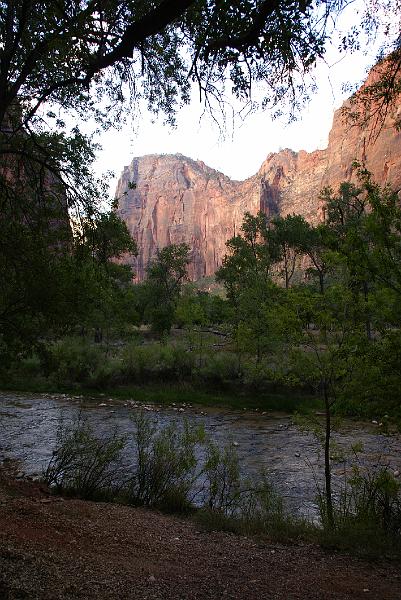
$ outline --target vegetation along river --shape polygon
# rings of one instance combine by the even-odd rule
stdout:
[[[313,434],[304,432],[290,417],[282,414],[197,408],[187,404],[160,408],[156,405],[141,405],[134,400],[92,399],[60,394],[23,394],[11,392],[0,392],[0,459],[7,457],[21,460],[21,471],[32,476],[39,476],[46,466],[57,443],[57,435],[61,423],[74,422],[80,414],[93,426],[98,435],[108,432],[128,433],[133,430],[132,415],[139,410],[144,410],[162,426],[174,420],[180,423],[185,416],[191,423],[203,424],[208,435],[219,445],[233,444],[237,451],[242,472],[246,475],[254,475],[263,468],[289,508],[297,513],[313,517],[317,514],[316,498],[316,479],[321,480],[323,469],[319,443]],[[401,468],[401,435],[386,435],[379,423],[360,423],[344,421],[339,432],[335,434],[336,450],[333,459],[333,477],[338,490],[345,480],[344,474],[350,473],[352,463],[356,460],[368,466],[386,465],[397,475]],[[357,442],[361,442],[363,450],[356,459],[350,449]]]

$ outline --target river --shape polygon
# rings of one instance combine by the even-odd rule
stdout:
[[[61,394],[30,394],[0,392],[0,458],[9,457],[21,461],[21,471],[28,475],[39,476],[46,466],[57,443],[57,433],[61,423],[70,423],[77,419],[80,414],[91,423],[97,433],[117,431],[122,434],[132,432],[133,426],[131,417],[135,411],[144,410],[162,426],[174,420],[180,422],[185,417],[192,423],[203,423],[206,431],[216,443],[222,446],[227,443],[234,444],[238,453],[241,469],[244,474],[254,474],[263,468],[289,508],[296,513],[315,518],[317,513],[316,501],[316,478],[321,481],[323,471],[322,458],[318,442],[312,434],[303,432],[301,428],[294,424],[291,417],[283,414],[198,408],[190,405],[190,392],[187,404],[164,407],[138,404],[135,400],[121,401],[105,397],[93,399]],[[367,466],[386,465],[397,474],[401,469],[401,436],[383,434],[379,424],[344,421],[341,426],[341,431],[334,435],[338,450],[333,458],[333,475],[335,487],[339,488],[344,481],[344,473],[350,473],[351,463],[356,460],[352,455],[351,446],[360,441],[364,449],[357,459]]]

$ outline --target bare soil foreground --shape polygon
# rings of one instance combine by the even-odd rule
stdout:
[[[401,574],[396,565],[370,563],[342,556],[326,554],[317,547],[309,545],[290,546],[257,541],[229,534],[200,532],[192,522],[154,512],[117,505],[51,497],[38,484],[11,481],[0,477],[0,599],[56,600],[61,599],[150,599],[202,600],[207,599],[273,599],[284,600],[351,599],[399,600],[401,596]]]

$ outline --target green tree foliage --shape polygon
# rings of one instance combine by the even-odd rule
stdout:
[[[136,252],[135,245],[129,236],[126,226],[112,213],[85,225],[79,236],[73,236],[70,229],[64,222],[51,224],[45,229],[43,221],[33,225],[11,217],[8,221],[1,219],[0,223],[3,234],[0,256],[0,270],[2,285],[0,291],[0,339],[3,361],[19,352],[41,345],[49,335],[55,336],[72,332],[78,327],[102,327],[135,318],[131,304],[131,282],[132,274],[128,268],[111,260],[114,253]],[[63,228],[64,239],[62,248],[60,231],[54,228]],[[103,242],[105,231],[107,235],[106,248]]]
[[[64,2],[22,1],[9,0],[1,4],[0,19],[3,57],[0,74],[3,83],[0,101],[0,123],[13,100],[19,98],[26,108],[26,118],[31,119],[45,100],[78,109],[82,115],[94,108],[94,97],[105,94],[109,101],[99,118],[106,118],[110,110],[118,112],[122,109],[117,105],[123,98],[122,84],[131,83],[134,96],[143,95],[154,110],[162,109],[169,115],[173,110],[177,95],[187,100],[191,80],[199,83],[203,91],[211,93],[228,72],[237,95],[246,96],[250,93],[250,79],[268,82],[280,98],[293,81],[293,72],[307,70],[318,56],[322,55],[327,34],[324,25],[329,15],[339,7],[337,2],[325,0],[320,11],[312,2],[277,2],[246,0],[235,3],[198,0],[161,0],[150,5],[142,0]]]
[[[308,225],[301,215],[288,215],[285,217],[276,217],[272,222],[273,226],[270,231],[271,243],[277,247],[277,256],[280,260],[278,267],[278,275],[283,278],[285,287],[287,290],[297,269],[299,272],[299,259],[302,254],[305,247],[305,235],[308,230]]]
[[[190,99],[190,85],[197,84],[207,108],[220,107],[225,82],[230,79],[234,95],[246,101],[250,100],[253,82],[265,88],[262,105],[280,105],[288,91],[295,106],[305,90],[302,77],[324,53],[328,19],[342,7],[338,0],[300,1],[245,0],[233,3],[204,0],[159,0],[150,4],[141,0],[95,0],[72,1],[5,0],[0,6],[0,273],[4,281],[0,312],[3,339],[36,339],[39,331],[53,328],[63,314],[73,315],[68,305],[75,306],[85,297],[88,285],[78,292],[76,286],[89,282],[104,308],[111,291],[103,276],[94,276],[87,261],[77,268],[68,230],[67,210],[77,211],[87,219],[97,219],[101,227],[85,232],[97,246],[95,260],[99,265],[108,263],[108,274],[116,280],[116,268],[109,261],[112,252],[120,253],[121,247],[108,244],[116,232],[116,221],[103,222],[98,213],[100,202],[106,198],[106,181],[96,181],[92,169],[96,149],[90,137],[84,135],[77,126],[70,130],[66,125],[66,112],[74,115],[76,122],[93,117],[104,128],[122,119],[124,98],[130,94],[134,104],[143,98],[154,112],[163,112],[170,123],[178,106]],[[92,300],[86,304],[91,307],[97,303]],[[51,257],[48,248],[57,250]],[[46,304],[54,308],[42,310]]]
[[[189,255],[190,249],[186,243],[169,245],[157,251],[156,256],[147,270],[147,280],[139,286],[139,298],[140,310],[144,320],[150,324],[155,332],[162,336],[170,331],[174,321],[177,305],[181,292],[183,283],[187,280],[187,267],[190,260]]]
[[[399,387],[401,383],[399,287],[401,239],[401,211],[398,195],[387,188],[383,189],[373,183],[369,173],[360,169],[358,185],[343,183],[335,194],[330,188],[323,191],[326,221],[314,227],[298,216],[274,219],[270,223],[261,215],[254,217],[246,216],[242,233],[228,242],[229,253],[217,275],[226,287],[228,300],[232,307],[232,324],[236,335],[241,337],[243,350],[255,356],[258,364],[265,351],[269,356],[269,376],[274,380],[297,386],[306,386],[320,396],[325,410],[325,419],[321,432],[325,463],[324,514],[328,527],[335,528],[335,511],[331,478],[331,453],[334,409],[342,405],[362,414],[369,414],[369,405],[383,413],[390,408],[394,416],[399,410]],[[296,257],[302,258],[308,277],[296,285],[290,285]],[[281,287],[274,283],[277,273],[281,276]]]
[[[279,260],[280,250],[275,240],[270,233],[266,216],[260,212],[256,217],[249,214],[245,215],[240,234],[231,239],[226,243],[230,253],[224,258],[222,267],[216,273],[217,280],[224,283],[232,310],[233,337],[239,355],[244,352],[255,351],[258,363],[263,353],[270,347],[272,322],[270,309],[275,295],[277,291],[271,277],[272,266]]]

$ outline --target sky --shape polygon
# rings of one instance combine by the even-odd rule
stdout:
[[[318,63],[315,73],[318,88],[307,107],[303,109],[295,123],[288,124],[286,118],[273,120],[270,112],[262,111],[249,115],[242,121],[239,117],[228,122],[224,136],[210,117],[201,116],[203,108],[194,92],[192,102],[178,112],[176,129],[163,124],[162,117],[154,123],[154,117],[141,107],[140,118],[133,123],[127,123],[120,131],[110,130],[101,134],[97,140],[103,148],[98,154],[95,169],[98,176],[109,169],[116,174],[110,183],[110,192],[113,197],[118,178],[124,167],[130,163],[133,157],[149,154],[180,153],[194,159],[202,160],[209,166],[222,172],[233,179],[242,180],[255,174],[268,154],[286,147],[296,151],[302,149],[309,151],[326,147],[334,112],[350,94],[342,89],[343,83],[360,84],[366,77],[367,71],[375,62],[380,41],[368,45],[368,52],[345,55],[338,52],[338,40],[334,40],[326,53],[325,62]],[[341,29],[347,30],[358,18],[358,3],[352,3],[342,17]]]

